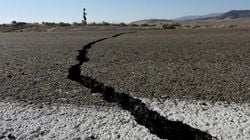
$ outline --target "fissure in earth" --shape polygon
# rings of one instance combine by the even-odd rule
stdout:
[[[91,77],[87,76],[81,75],[81,65],[89,61],[87,57],[88,50],[95,44],[102,41],[109,39],[115,38],[127,34],[135,32],[129,32],[125,33],[116,34],[110,37],[104,38],[91,42],[83,47],[83,49],[78,51],[79,53],[76,59],[77,59],[79,63],[69,68],[68,74],[68,78],[81,84],[85,87],[91,89],[92,92],[96,93],[100,93],[105,101],[110,102],[114,102],[118,104],[121,108],[130,112],[134,117],[137,123],[144,126],[149,129],[151,133],[157,135],[159,138],[173,140],[211,140],[213,137],[207,133],[194,128],[190,126],[179,121],[170,121],[165,117],[161,116],[158,112],[151,110],[140,100],[133,97],[126,93],[116,92],[114,88],[109,86],[106,86],[102,83]]]

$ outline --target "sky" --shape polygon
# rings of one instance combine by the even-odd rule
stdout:
[[[211,13],[226,12],[230,10],[243,10],[250,9],[250,0],[0,0],[0,23],[9,23],[14,20],[21,22],[43,22],[41,21],[50,22],[81,22],[82,18],[82,9],[85,8],[87,9],[87,16],[88,22],[100,22],[105,21],[114,23],[118,23],[123,22],[127,23],[138,20],[147,19],[172,19],[183,16],[198,15],[210,14]]]

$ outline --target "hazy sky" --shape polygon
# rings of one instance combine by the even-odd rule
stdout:
[[[32,22],[39,22],[43,21],[58,22],[60,21],[65,22],[73,22],[75,21],[80,22],[82,18],[82,9],[85,7],[87,10],[87,16],[89,23],[94,21],[99,22],[103,21],[114,22],[130,22],[135,20],[155,18],[166,19],[171,19],[182,16],[191,15],[199,15],[211,13],[223,12],[234,9],[238,10],[241,9],[250,9],[250,0],[0,0],[0,23],[8,23],[13,20],[19,21]]]

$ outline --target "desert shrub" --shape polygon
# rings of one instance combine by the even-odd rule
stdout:
[[[17,23],[17,21],[12,21],[11,23],[12,25],[16,25]]]
[[[123,27],[124,26],[128,26],[124,23],[121,23],[118,25]]]
[[[145,23],[140,25],[141,27],[145,27],[149,26],[149,25]]]
[[[28,23],[24,22],[17,22],[16,25],[19,26],[26,25]]]
[[[100,24],[104,26],[109,26],[111,24],[109,23],[104,21]]]
[[[50,26],[55,26],[57,24],[53,22],[42,22],[43,25]]]
[[[163,24],[162,27],[162,29],[176,29],[176,26],[173,24]]]
[[[59,26],[63,27],[67,26],[71,26],[70,25],[69,23],[59,22]]]
[[[20,26],[28,24],[26,22],[22,22],[12,21],[11,24],[13,26]]]

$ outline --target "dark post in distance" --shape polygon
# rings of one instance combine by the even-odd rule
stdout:
[[[86,9],[84,7],[83,12],[83,18],[82,23],[83,25],[87,25],[87,21],[86,14],[87,16]]]

